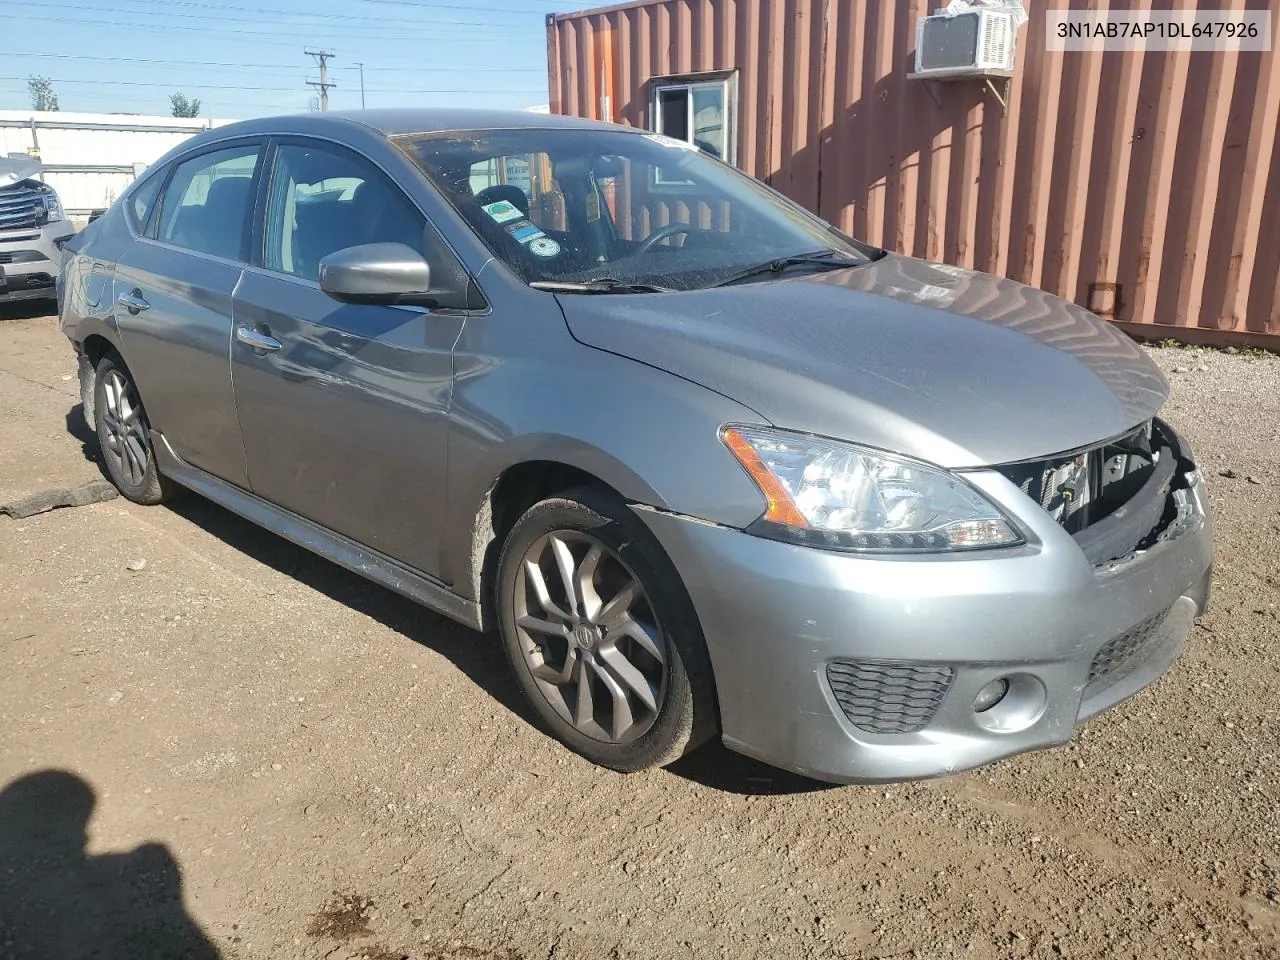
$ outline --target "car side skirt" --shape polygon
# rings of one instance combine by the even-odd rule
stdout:
[[[159,470],[166,477],[272,532],[355,573],[476,630],[481,630],[480,609],[477,603],[458,596],[444,583],[336,532],[295,514],[224,481],[184,461],[160,433],[152,431],[152,440]]]

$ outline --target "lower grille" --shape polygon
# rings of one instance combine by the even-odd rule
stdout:
[[[55,285],[55,278],[47,273],[39,272],[35,273],[10,275],[5,278],[7,285],[4,289],[11,291],[19,289],[30,289],[44,287],[51,287]]]
[[[39,251],[33,250],[20,250],[11,252],[0,252],[0,264],[12,264],[33,262],[37,262],[46,259],[45,255]]]
[[[1118,683],[1139,668],[1164,639],[1163,627],[1170,611],[1166,610],[1143,621],[1132,629],[1103,645],[1096,654],[1091,664],[1083,696],[1085,700]]]
[[[828,663],[827,678],[835,697],[847,719],[859,729],[876,734],[900,734],[917,732],[929,724],[946,695],[953,678],[951,667],[903,661],[842,661]]]

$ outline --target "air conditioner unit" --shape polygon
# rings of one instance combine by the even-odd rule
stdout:
[[[1018,23],[1015,14],[1001,10],[976,9],[953,15],[940,14],[924,17],[918,21],[915,75],[940,79],[949,77],[988,76],[993,73],[1010,72],[1014,69]]]

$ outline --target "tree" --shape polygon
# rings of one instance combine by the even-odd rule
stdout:
[[[58,98],[52,87],[52,83],[48,78],[31,75],[28,80],[28,89],[33,109],[39,111],[59,111],[59,106]]]
[[[199,116],[201,107],[201,100],[193,98],[189,99],[181,91],[171,95],[171,113],[173,117],[188,118],[195,118]]]

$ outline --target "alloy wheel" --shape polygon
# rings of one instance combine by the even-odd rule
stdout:
[[[626,743],[636,740],[652,727],[662,706],[668,676],[663,633],[641,580],[613,550],[588,533],[561,529],[540,537],[528,548],[517,570],[514,595],[515,620],[520,648],[538,689],[560,717],[585,736],[608,743]]]
[[[106,453],[118,475],[132,486],[140,486],[144,481],[148,470],[150,454],[148,430],[139,400],[131,381],[117,369],[107,371],[103,381],[105,406],[102,416],[105,433],[104,444]]]

